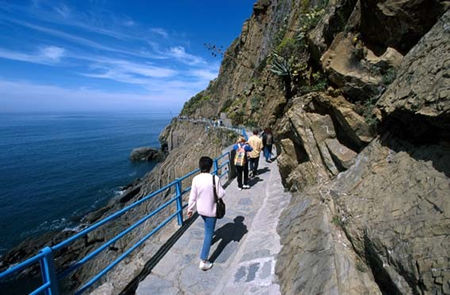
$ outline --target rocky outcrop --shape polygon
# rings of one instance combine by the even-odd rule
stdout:
[[[139,147],[132,150],[129,157],[131,161],[135,162],[138,161],[160,161],[164,159],[164,154],[161,150],[150,147]]]
[[[277,272],[282,282],[283,293],[290,294],[330,293],[337,294],[450,294],[449,252],[450,246],[450,201],[447,197],[450,193],[450,148],[448,140],[449,72],[447,57],[449,38],[448,30],[449,12],[446,12],[431,30],[402,58],[396,50],[388,48],[379,57],[365,45],[357,35],[338,34],[329,48],[322,57],[322,65],[331,80],[343,95],[328,96],[322,93],[311,94],[293,99],[286,113],[280,120],[279,165],[287,186],[298,191],[281,218],[279,229],[284,245],[277,264]],[[384,83],[386,72],[375,80],[371,67],[393,69],[397,72],[392,82],[371,111],[381,123],[376,131],[368,122],[369,117],[361,116],[353,94],[355,90],[368,97],[372,85],[381,95],[389,83]],[[363,50],[363,58],[355,60],[351,54],[359,45]],[[362,0],[361,6],[354,8],[362,14],[366,13]],[[332,123],[321,116],[330,116]],[[363,104],[376,103],[373,99]],[[325,140],[323,128],[328,131]],[[394,31],[400,28],[385,28]],[[324,139],[326,148],[321,146]]]
[[[405,54],[416,44],[419,40],[435,23],[440,16],[449,6],[449,1],[427,0],[406,0],[402,1],[390,0],[383,1],[371,0],[360,0],[361,5],[359,22],[360,22],[358,29],[361,33],[364,40],[374,48],[383,50],[388,47],[392,47]]]
[[[216,114],[223,110],[236,123],[271,125],[275,133],[279,167],[285,187],[295,193],[291,202],[282,215],[279,226],[283,246],[276,268],[283,294],[450,294],[449,233],[450,158],[449,141],[449,28],[448,1],[407,0],[403,1],[347,0],[313,1],[261,1],[256,2],[253,16],[244,24],[241,35],[226,52],[219,76],[206,91],[216,98]],[[212,109],[199,107],[199,112]]]
[[[294,197],[295,201],[284,211],[279,227],[284,246],[277,265],[277,273],[285,284],[283,290],[285,294],[335,293],[340,294],[449,294],[449,269],[450,241],[448,237],[450,230],[450,201],[447,196],[450,190],[449,172],[450,168],[450,149],[439,146],[419,147],[387,137],[373,142],[356,158],[356,163],[334,180],[310,187]]]
[[[277,136],[283,138],[278,144],[280,155],[278,159],[281,174],[285,180],[285,184],[292,189],[298,190],[328,179],[347,169],[351,166],[358,150],[372,139],[374,135],[369,126],[357,113],[352,110],[352,104],[340,98],[334,98],[321,93],[313,93],[294,98],[289,109],[279,123],[277,127]],[[351,148],[357,147],[356,152]]]
[[[448,237],[450,228],[450,201],[447,196],[450,189],[450,182],[448,177],[450,170],[450,148],[440,146],[427,146],[417,147],[411,144],[388,137],[375,141],[357,157],[358,163],[337,178],[334,183],[330,184],[328,193],[334,200],[340,211],[338,216],[342,227],[357,253],[363,258],[371,269],[380,288],[387,294],[448,294],[450,273],[449,268],[450,241]]]
[[[323,69],[327,72],[329,79],[347,95],[351,99],[355,101],[360,100],[366,100],[371,97],[378,95],[383,89],[383,75],[387,75],[391,71],[395,72],[399,65],[402,59],[402,55],[393,48],[388,48],[382,55],[378,57],[369,49],[363,46],[357,35],[339,33],[327,51],[322,55],[321,60]]]
[[[405,57],[396,79],[377,103],[382,112],[383,118],[390,125],[386,128],[394,129],[397,135],[420,141],[429,141],[450,140],[450,58],[449,54],[450,50],[450,11],[448,11]]]

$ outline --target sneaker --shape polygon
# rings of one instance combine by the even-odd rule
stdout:
[[[242,187],[238,187],[239,191],[242,191],[243,188]]]
[[[205,261],[201,260],[199,266],[200,269],[204,271],[211,269],[213,267],[213,263],[209,262],[210,261]]]
[[[244,190],[245,189],[249,189],[251,187],[248,185],[243,185]]]

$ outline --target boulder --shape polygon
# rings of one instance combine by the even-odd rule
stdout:
[[[365,118],[358,114],[355,110],[356,106],[348,101],[342,96],[334,97],[323,95],[316,95],[313,101],[314,107],[320,112],[329,114],[337,124],[338,128],[336,127],[337,135],[342,142],[356,151],[360,151],[365,146],[374,138],[376,133],[374,129],[366,122]]]
[[[335,99],[320,93],[313,93],[293,98],[291,106],[279,124],[277,137],[282,138],[278,145],[279,149],[278,165],[286,186],[298,191],[309,185],[332,178],[350,167],[356,154],[341,138],[347,138],[336,133],[336,126],[345,132],[349,132],[353,135],[345,135],[349,138],[358,137],[354,134],[359,134],[362,138],[367,126],[362,118],[351,110],[351,104],[344,101],[337,103],[329,101]],[[368,142],[371,137],[366,137]],[[346,128],[340,126],[345,124]]]
[[[387,0],[383,1],[375,0],[360,0],[361,6],[361,12],[359,22],[359,29],[366,44],[370,44],[371,48],[381,53],[388,47],[394,48],[405,55],[436,22],[439,17],[448,7],[448,1],[430,0]]]
[[[151,147],[140,147],[132,150],[129,157],[131,161],[135,162],[140,161],[159,161],[163,159],[164,157],[163,153],[159,150]]]
[[[327,139],[326,141],[326,145],[328,149],[331,154],[334,161],[340,169],[340,170],[344,170],[348,169],[351,165],[353,165],[355,157],[358,154],[345,146],[341,144],[340,144],[338,140],[334,138],[331,139]]]
[[[436,24],[405,57],[402,62],[396,78],[377,103],[387,127],[398,134],[413,140],[431,140],[450,139],[450,31],[449,27],[450,19],[450,12],[448,10]]]
[[[321,58],[321,63],[324,70],[328,75],[329,79],[347,95],[352,101],[365,101],[379,94],[390,81],[386,79],[387,74],[393,76],[401,61],[403,56],[393,48],[387,48],[383,54],[378,56],[364,45],[358,35],[342,33],[338,34],[329,48]]]
[[[310,47],[312,57],[318,62],[333,40],[338,33],[344,30],[348,19],[355,7],[357,0],[334,0],[329,2],[327,9],[326,7],[325,13],[317,25],[307,35],[309,47]]]

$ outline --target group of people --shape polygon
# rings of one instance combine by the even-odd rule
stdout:
[[[261,135],[258,129],[253,129],[253,135],[246,141],[244,137],[239,137],[238,141],[233,147],[235,155],[234,158],[234,164],[236,168],[238,186],[239,190],[251,188],[248,184],[249,176],[249,169],[250,171],[250,177],[255,177],[258,173],[259,160],[261,151],[263,152],[266,162],[271,162],[273,140],[273,136],[270,128],[265,128]]]
[[[204,221],[205,234],[202,248],[200,256],[199,268],[204,271],[208,270],[214,266],[212,262],[208,260],[212,240],[217,219],[216,214],[217,209],[216,202],[216,198],[223,198],[225,193],[218,176],[209,174],[213,165],[213,160],[209,157],[201,157],[199,161],[200,174],[193,178],[189,199],[187,212],[188,218],[192,217],[196,206],[198,213]],[[260,154],[263,150],[266,162],[271,162],[271,158],[273,141],[273,137],[270,129],[266,128],[263,133],[259,136],[259,130],[253,130],[253,135],[246,141],[244,137],[240,137],[237,142],[233,147],[235,154],[232,160],[236,168],[238,185],[240,190],[251,188],[248,184],[248,176],[249,170],[248,165],[250,162],[250,168],[253,177],[257,175]],[[244,182],[242,184],[242,178],[244,178]]]

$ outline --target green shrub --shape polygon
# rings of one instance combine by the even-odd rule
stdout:
[[[389,85],[395,80],[396,76],[396,70],[394,68],[390,68],[383,74],[382,78],[382,82],[385,86]]]
[[[270,71],[274,73],[279,76],[290,76],[291,74],[291,66],[286,58],[277,54],[278,53],[274,53],[272,54]]]
[[[251,98],[250,103],[250,108],[252,112],[255,112],[259,110],[261,106],[261,97],[259,96],[255,96]]]
[[[203,92],[200,92],[185,103],[181,112],[181,115],[190,115],[194,113],[196,109],[200,107],[203,103],[210,100],[210,97],[206,95],[205,96]]]
[[[280,43],[275,49],[276,54],[285,58],[289,58],[290,56],[294,55],[299,48],[298,44],[296,40],[291,38],[284,38]]]

